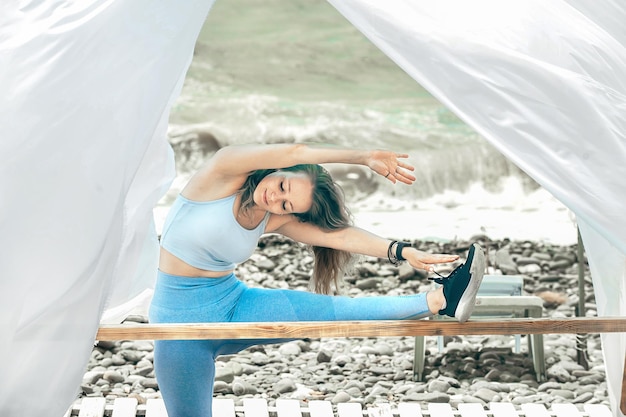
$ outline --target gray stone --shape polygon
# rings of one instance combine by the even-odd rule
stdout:
[[[526,396],[517,396],[511,401],[513,405],[530,404],[541,403],[541,397],[537,395],[530,395]]]
[[[376,265],[370,263],[364,262],[355,267],[356,272],[362,277],[369,277],[376,276],[380,275],[379,270]]]
[[[443,376],[439,378],[439,380],[447,382],[450,386],[451,387],[455,388],[459,388],[461,385],[458,379],[450,377],[444,376]]]
[[[395,371],[393,369],[386,367],[377,366],[373,366],[368,370],[375,375],[386,375],[391,374]]]
[[[347,392],[343,391],[339,391],[332,397],[331,402],[334,404],[336,404],[348,402],[352,399],[350,395]]]
[[[158,384],[156,379],[152,377],[147,377],[149,378],[145,378],[142,382],[142,384],[145,388],[152,389],[158,389]]]
[[[332,362],[341,367],[345,366],[345,365],[350,363],[354,360],[349,356],[344,354],[341,354],[336,356]]]
[[[539,265],[541,264],[541,260],[536,257],[532,256],[530,257],[519,257],[516,259],[516,263],[518,267],[520,266],[535,265]],[[549,262],[550,258],[548,255],[548,260]]]
[[[255,365],[247,364],[240,364],[241,366],[241,374],[244,375],[251,375],[259,371],[260,367]]]
[[[505,371],[500,374],[499,379],[500,382],[505,383],[519,382],[520,378],[510,372],[506,371]]]
[[[149,366],[145,366],[140,368],[135,369],[132,373],[134,375],[146,376],[152,372],[153,372],[154,369],[152,365],[150,364]]]
[[[302,352],[300,347],[297,343],[293,342],[289,342],[289,343],[282,344],[279,348],[279,353],[280,351],[281,355],[288,356],[296,356],[301,354]]]
[[[411,401],[431,403],[450,403],[450,396],[444,393],[412,393],[405,397],[406,401]]]
[[[580,404],[581,403],[585,403],[594,398],[594,394],[590,392],[585,392],[576,397],[572,400],[572,403]]]
[[[389,389],[385,387],[378,384],[374,386],[370,392],[370,395],[373,396],[386,397],[389,392]]]
[[[477,403],[481,404],[486,407],[487,403],[479,398],[469,395],[462,395],[461,399],[460,399],[459,403]],[[458,405],[455,407],[458,408]]]
[[[402,371],[397,371],[399,372],[396,372],[393,378],[393,381],[398,381],[405,380],[407,379],[407,375],[406,373]]]
[[[605,377],[604,375],[596,374],[595,375],[591,375],[583,377],[578,380],[579,385],[594,385],[598,384],[603,381],[604,381]]]
[[[147,352],[151,352],[154,350],[154,346],[152,341],[135,341],[130,349],[133,349],[138,351]]]
[[[559,363],[560,366],[571,374],[574,371],[579,371],[584,370],[584,367],[576,362],[567,360],[561,360]]]
[[[554,381],[549,381],[542,384],[538,386],[538,391],[543,392],[544,392],[551,390],[558,389],[563,385]]]
[[[494,381],[498,380],[501,374],[501,372],[500,371],[496,369],[491,369],[485,376],[485,378],[489,381]]]
[[[531,257],[537,259],[541,261],[548,261],[552,260],[552,256],[548,253],[535,251],[535,252],[532,253]]]
[[[124,377],[120,372],[113,370],[109,370],[104,373],[103,378],[111,383],[114,383],[123,382],[125,378]]]
[[[522,274],[531,275],[537,274],[541,272],[541,266],[536,264],[530,264],[526,265],[518,266],[518,272]]]
[[[276,267],[276,263],[271,260],[267,258],[263,257],[264,258],[258,259],[256,260],[255,264],[260,270],[265,271],[273,271]]]
[[[223,381],[216,380],[214,384],[214,388],[213,388],[215,393],[219,393],[223,394],[228,393],[232,393],[231,385]]]
[[[366,388],[365,384],[362,381],[358,380],[350,380],[346,382],[344,389],[347,390],[350,388],[355,387],[359,389],[361,391],[365,390]]]
[[[265,365],[269,363],[269,357],[264,353],[260,352],[256,351],[258,352],[253,352],[253,353],[250,358],[252,363],[256,365]]]
[[[551,395],[558,396],[567,399],[571,399],[575,398],[575,397],[574,393],[570,390],[558,389],[556,389],[551,391],[550,392]]]
[[[297,388],[293,380],[289,378],[284,378],[280,380],[274,385],[274,391],[280,394],[282,394],[295,391]]]
[[[132,374],[125,378],[124,382],[128,384],[135,385],[139,383],[140,385],[146,377],[139,375],[132,375]]]
[[[95,385],[87,384],[82,384],[81,386],[81,390],[87,395],[91,395],[101,392],[101,388]]]
[[[500,398],[498,393],[494,391],[487,388],[480,388],[474,393],[474,397],[478,398],[483,401],[487,403],[494,401],[496,401],[495,398]]]
[[[367,346],[367,345],[359,348],[359,353],[365,354],[368,355],[376,355],[377,353],[376,349],[375,349],[371,346]]]
[[[139,351],[127,350],[123,350],[119,352],[119,353],[127,362],[136,363],[140,361],[143,357],[143,356]]]
[[[115,355],[112,355],[110,359],[111,359],[112,365],[117,366],[125,365],[126,361],[122,356],[118,354],[113,354]]]
[[[239,379],[236,380],[231,384],[233,394],[237,396],[241,396],[250,394],[252,395],[257,394],[257,389],[246,381]]]
[[[438,379],[437,380],[431,381],[428,385],[428,391],[431,392],[440,392],[445,393],[451,388],[450,384],[446,381]]]
[[[99,348],[105,350],[110,350],[114,349],[117,345],[118,344],[114,341],[98,341],[96,345],[98,349]]]
[[[144,358],[139,361],[135,366],[138,368],[146,367],[148,366],[153,367],[153,362],[150,360],[149,360],[144,357]]]
[[[363,393],[362,394],[362,390],[355,386],[351,386],[353,387],[346,388],[345,391],[347,393],[352,397],[356,397],[357,398],[362,397]]]
[[[547,377],[556,379],[559,382],[568,382],[572,378],[570,374],[560,364],[556,364],[547,369],[546,374]]]
[[[506,274],[517,274],[518,272],[517,265],[513,260],[507,248],[503,248],[496,251],[495,258],[495,262],[496,266],[500,269]]]
[[[408,262],[404,262],[399,266],[398,271],[398,279],[402,282],[403,282],[407,281],[416,276],[416,271]]]
[[[377,288],[379,284],[380,280],[376,278],[366,278],[368,279],[364,279],[360,280],[354,285],[361,290],[369,290]]]
[[[224,367],[216,368],[215,373],[215,380],[218,381],[222,381],[227,383],[231,383],[233,381],[235,376],[233,371],[231,367],[226,366]]]
[[[105,372],[103,371],[92,371],[94,370],[86,372],[83,376],[82,384],[94,384],[103,377]]]
[[[329,352],[325,350],[320,350],[317,355],[317,359],[316,357],[318,363],[327,363],[331,361],[332,357],[332,353]]]
[[[377,354],[380,355],[393,356],[395,352],[393,348],[388,344],[383,342],[379,342],[379,343],[374,344],[373,348],[374,348]]]

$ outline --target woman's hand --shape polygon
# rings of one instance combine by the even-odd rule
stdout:
[[[414,167],[408,163],[400,160],[400,158],[408,158],[408,154],[402,154],[389,151],[380,150],[370,151],[370,154],[366,162],[367,166],[375,172],[391,181],[394,185],[398,181],[410,185],[417,179],[409,171],[414,171]]]
[[[433,264],[447,263],[455,261],[459,259],[459,255],[437,254],[432,254],[410,247],[405,247],[402,251],[402,255],[413,268],[417,269],[421,269],[431,273],[434,271]]]

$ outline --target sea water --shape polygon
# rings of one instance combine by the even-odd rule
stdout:
[[[329,167],[344,188],[357,224],[386,237],[409,238],[468,239],[478,233],[494,238],[528,239],[563,244],[575,243],[577,235],[575,221],[566,208],[504,157],[484,139],[447,109],[373,45],[329,4],[321,0],[229,0],[216,2],[199,36],[182,93],[171,111],[170,136],[180,145],[190,132],[210,134],[220,146],[244,143],[327,143],[362,149],[384,148],[409,154],[417,179],[413,185],[392,184],[366,170]],[[178,178],[155,212],[158,228],[172,199],[190,175],[212,152],[187,147],[185,159],[177,155]]]

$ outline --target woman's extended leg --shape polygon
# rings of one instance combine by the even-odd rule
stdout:
[[[183,278],[160,273],[150,311],[150,321],[155,323],[178,322],[218,322],[372,320],[402,319],[425,317],[437,311],[465,320],[471,312],[484,269],[484,259],[480,251],[474,262],[472,249],[467,263],[439,282],[443,285],[436,291],[407,296],[351,297],[331,296],[291,290],[248,288],[233,275],[223,278]],[[155,341],[155,369],[161,392],[165,401],[169,417],[210,416],[215,372],[215,359],[218,354],[234,353],[258,343],[260,340],[204,340],[200,341]],[[264,344],[283,340],[263,340]]]
[[[348,320],[385,320],[427,317],[432,314],[429,308],[427,293],[402,296],[354,297],[322,295],[303,291],[274,289],[248,288],[242,295],[234,310],[230,321],[237,322],[260,321],[325,321]]]
[[[176,322],[257,321],[299,321],[400,319],[430,315],[427,302],[426,293],[407,296],[369,297],[356,298],[322,295],[302,291],[248,288],[233,276],[219,279],[201,279],[177,277],[160,273],[150,311],[150,321],[154,323]],[[215,373],[215,358],[220,354],[234,353],[260,342],[257,340],[226,340],[170,341],[155,341],[155,370],[160,390],[170,417],[180,417],[197,416],[210,417]],[[263,340],[263,343],[276,343],[285,340]]]

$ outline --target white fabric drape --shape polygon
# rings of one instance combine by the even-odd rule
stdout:
[[[626,181],[626,24],[626,5],[622,2],[551,1],[531,0],[521,2],[481,0],[469,2],[452,0],[423,1],[329,0],[343,15],[411,76],[576,214],[591,267],[599,314],[605,316],[624,316],[626,261]],[[602,337],[612,406],[616,416],[621,416],[618,405],[626,344],[622,334],[610,334]]]
[[[180,90],[198,32],[213,1],[103,0],[88,2],[37,1],[0,4],[0,253],[0,415],[60,416],[72,401],[90,352],[97,325],[108,299],[112,307],[131,298],[152,284],[156,261],[156,244],[151,211],[173,175],[173,158],[165,139],[169,109]],[[330,0],[337,9],[417,81],[576,213],[589,257],[600,315],[624,315],[626,255],[626,218],[619,210],[625,206],[626,58],[626,10],[618,1],[598,3],[530,0],[525,2],[473,1]],[[621,335],[603,336],[611,400],[616,415],[626,343]]]
[[[157,242],[152,220],[152,208],[165,191],[174,174],[172,154],[166,139],[169,110],[178,94],[193,53],[195,43],[212,1],[167,2],[150,0],[108,0],[69,2],[43,0],[24,2],[3,2],[0,6],[0,230],[0,416],[62,416],[74,399],[92,349],[99,319],[109,297],[114,305],[152,285],[156,270]]]

